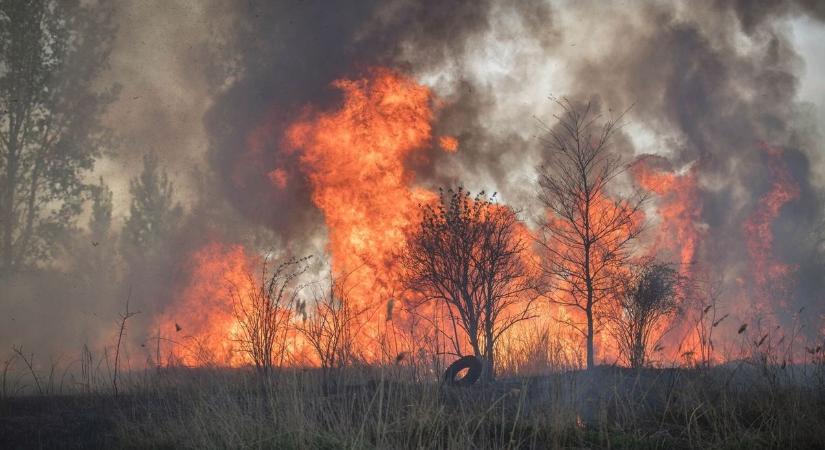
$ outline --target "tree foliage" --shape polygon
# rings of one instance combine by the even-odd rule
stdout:
[[[517,323],[531,317],[535,289],[524,255],[526,241],[519,233],[519,225],[515,212],[494,202],[494,197],[486,198],[483,192],[472,198],[467,190],[441,191],[440,200],[436,205],[426,205],[422,207],[423,218],[419,229],[410,236],[402,259],[407,287],[421,296],[426,301],[443,302],[447,307],[453,330],[453,337],[456,354],[461,352],[460,336],[465,336],[475,355],[487,363],[486,378],[494,377],[495,345],[500,336]]]
[[[89,222],[90,235],[95,242],[99,243],[108,237],[110,233],[112,223],[113,203],[113,194],[110,188],[104,182],[100,177],[99,184],[91,188],[92,207]]]
[[[9,272],[53,256],[57,248],[54,244],[59,233],[71,225],[81,211],[86,192],[83,175],[92,168],[95,158],[108,141],[108,135],[98,123],[103,109],[114,97],[114,89],[98,89],[94,85],[97,75],[105,69],[113,34],[111,10],[105,7],[87,7],[76,1],[33,0],[29,1],[1,0],[0,5],[0,271]]]
[[[129,215],[124,226],[122,237],[126,247],[124,253],[129,254],[136,252],[142,254],[152,251],[165,239],[172,235],[177,227],[182,210],[180,206],[174,202],[174,187],[167,174],[160,166],[156,155],[149,153],[144,156],[142,173],[130,182],[131,201]]]
[[[641,367],[648,363],[651,352],[656,350],[665,331],[663,327],[667,325],[666,320],[678,311],[680,286],[684,283],[677,270],[670,265],[650,260],[647,260],[625,272],[619,279],[615,291],[616,304],[609,310],[608,317],[612,325],[610,329],[621,354],[629,365],[634,368]]]

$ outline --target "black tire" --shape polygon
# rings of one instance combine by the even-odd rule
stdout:
[[[467,387],[472,385],[480,378],[482,371],[482,362],[476,357],[472,355],[468,355],[460,358],[450,365],[446,370],[444,374],[444,383],[450,386]],[[456,379],[456,375],[464,369],[469,369],[463,377]]]

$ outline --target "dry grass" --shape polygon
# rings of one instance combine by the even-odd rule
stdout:
[[[513,374],[490,385],[465,389],[441,387],[434,375],[428,381],[420,378],[423,369],[399,365],[349,367],[331,372],[309,369],[283,369],[264,376],[250,369],[188,368],[177,367],[122,373],[118,396],[114,396],[104,375],[90,390],[88,374],[81,384],[72,377],[39,377],[40,388],[34,384],[27,364],[16,360],[7,365],[4,396],[0,401],[0,448],[60,447],[137,448],[448,448],[824,448],[825,440],[825,388],[821,360],[812,359],[809,364],[783,367],[754,358],[709,369],[651,369],[635,370],[602,366],[590,372],[559,367],[561,355],[550,352],[512,356],[510,367],[534,374]],[[539,365],[523,365],[529,358],[542,358]]]

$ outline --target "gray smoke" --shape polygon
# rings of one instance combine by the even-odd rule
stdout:
[[[499,191],[503,200],[522,210],[527,219],[539,213],[535,200],[534,170],[544,159],[540,137],[556,111],[547,96],[565,96],[576,101],[594,100],[604,115],[614,115],[632,106],[615,149],[627,155],[653,153],[666,157],[677,168],[693,163],[698,171],[702,222],[696,227],[708,229],[696,259],[707,270],[726,274],[729,299],[762,295],[740,287],[750,268],[743,226],[772,186],[770,165],[785,165],[801,192],[772,223],[774,259],[795,269],[790,294],[789,306],[774,310],[785,323],[803,305],[823,314],[821,249],[811,245],[823,221],[822,189],[815,176],[822,148],[810,123],[813,112],[797,99],[804,61],[794,48],[789,21],[802,16],[821,21],[824,9],[815,2],[688,2],[670,5],[654,2],[615,6],[592,2],[398,2],[367,3],[341,8],[320,2],[266,4],[253,2],[233,12],[233,35],[225,51],[237,64],[237,79],[216,100],[206,117],[210,165],[219,175],[226,197],[247,218],[293,240],[323,232],[322,218],[309,199],[309,189],[293,154],[280,149],[282,129],[305,105],[332,109],[340,99],[328,85],[334,79],[359,76],[367,67],[387,64],[428,83],[445,103],[435,124],[435,133],[458,136],[461,148],[456,155],[432,151],[426,162],[410,162],[419,183],[429,187],[462,184],[473,190]],[[272,190],[267,174],[276,167],[288,170],[290,182],[284,191]],[[249,151],[249,136],[264,124],[266,130],[257,151]],[[762,144],[785,149],[778,163],[766,154]]]
[[[799,269],[792,283],[792,300],[786,308],[776,306],[774,310],[786,324],[803,305],[813,309],[817,316],[823,313],[821,265],[815,265],[818,250],[810,245],[810,238],[823,221],[822,187],[814,184],[811,165],[823,148],[799,124],[805,113],[796,99],[802,63],[787,35],[786,15],[811,11],[821,18],[822,9],[768,1],[759,9],[740,1],[735,8],[725,4],[707,4],[689,11],[657,6],[643,7],[635,18],[637,25],[615,37],[623,43],[598,60],[585,62],[575,69],[577,95],[599,92],[612,105],[634,104],[632,118],[659,136],[667,136],[674,141],[671,159],[677,163],[695,162],[700,175],[700,190],[703,222],[709,226],[698,258],[708,269],[729,274],[728,296],[754,296],[759,294],[731,281],[746,269],[749,261],[742,224],[752,215],[773,182],[768,165],[785,165],[800,192],[800,196],[784,207],[772,227],[775,236],[774,253],[778,261]],[[760,147],[760,143],[785,149],[780,162],[770,159]]]
[[[195,1],[117,2],[115,44],[101,86],[120,85],[120,98],[109,107],[105,122],[121,141],[96,168],[115,189],[115,223],[120,224],[128,209],[128,179],[138,174],[142,154],[154,150],[175,177],[179,198],[189,211],[180,235],[170,241],[168,267],[157,269],[164,277],[140,280],[153,285],[157,295],[142,300],[146,318],[163,309],[188,276],[183,266],[188,254],[210,239],[248,243],[260,248],[279,244],[294,254],[315,253],[323,247],[323,217],[311,202],[309,186],[294,154],[281,149],[282,130],[309,104],[322,109],[336,107],[341,97],[330,85],[334,79],[359,77],[371,66],[390,66],[430,86],[444,104],[438,111],[433,135],[454,135],[461,141],[456,155],[429,149],[426,162],[409,161],[418,183],[428,187],[461,184],[471,190],[495,191],[528,219],[541,213],[535,200],[535,168],[545,160],[540,137],[558,111],[548,97],[567,97],[576,102],[593,100],[608,117],[632,106],[616,148],[628,156],[654,152],[677,168],[693,163],[699,173],[703,228],[708,230],[697,257],[710,270],[728,275],[728,298],[737,295],[735,278],[747,272],[749,258],[741,229],[771,185],[769,165],[776,163],[760,148],[761,143],[785,149],[780,159],[800,189],[799,197],[786,205],[773,225],[775,258],[794,268],[792,297],[783,315],[807,306],[812,317],[825,314],[822,240],[824,149],[818,138],[817,106],[799,100],[800,84],[805,67],[822,68],[820,61],[807,60],[794,46],[793,21],[804,19],[822,28],[825,6],[815,0],[767,1],[630,2],[616,5],[592,1],[361,1],[357,2],[297,1],[199,2]],[[112,299],[84,299],[84,293],[68,294],[84,311],[82,319],[64,319],[85,330],[103,314],[101,329],[86,336],[107,336],[125,294],[121,285]],[[44,308],[34,301],[17,320],[53,322],[64,308]],[[283,190],[274,189],[268,174],[277,168],[287,171],[289,181]],[[22,277],[6,291],[21,299],[32,295]],[[153,332],[135,329],[136,343]],[[33,334],[18,326],[8,336]],[[74,334],[66,331],[63,341],[75,341]],[[43,296],[67,291],[55,288]]]

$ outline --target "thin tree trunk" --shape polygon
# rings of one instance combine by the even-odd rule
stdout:
[[[585,282],[587,294],[586,310],[587,330],[586,342],[587,370],[591,370],[595,367],[594,356],[594,325],[593,314],[594,294],[593,281],[590,270],[590,247],[589,243],[584,245],[585,251]],[[589,218],[589,203],[587,206],[587,213]],[[585,223],[589,231],[589,220]]]
[[[484,381],[491,381],[495,380],[495,363],[494,358],[493,337],[492,330],[487,330],[485,338],[486,339],[485,350],[484,365],[482,373]]]
[[[594,331],[593,318],[592,301],[588,301],[588,305],[586,309],[587,325],[587,350],[586,348],[587,356],[587,369],[590,370],[595,367],[594,358]],[[591,296],[592,294],[587,295]]]
[[[10,141],[9,156],[9,161],[7,161],[6,174],[6,184],[4,187],[4,193],[2,205],[3,210],[0,213],[0,220],[3,224],[2,263],[2,267],[5,272],[10,272],[14,266],[13,245],[13,230],[15,226],[14,207],[16,181],[17,163],[15,155],[15,150],[11,147],[12,143]]]

